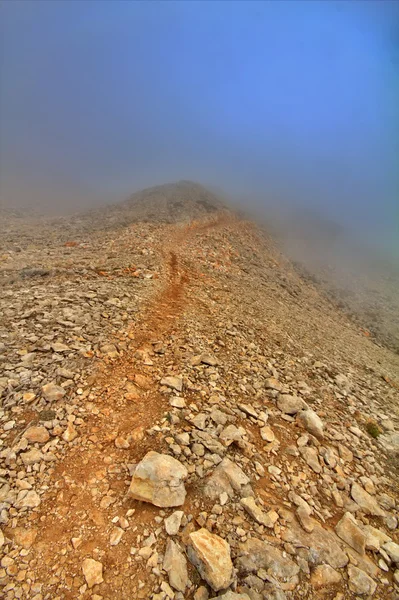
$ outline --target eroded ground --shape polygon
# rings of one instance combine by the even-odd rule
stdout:
[[[130,598],[211,598],[221,593],[211,575],[196,567],[188,549],[193,531],[203,528],[227,541],[234,568],[230,575],[231,590],[253,600],[264,598],[395,598],[398,591],[397,466],[399,356],[375,344],[309,283],[301,279],[272,243],[251,224],[223,213],[183,224],[137,223],[116,231],[82,232],[54,227],[19,224],[4,236],[1,263],[0,389],[2,393],[0,498],[2,531],[0,582],[5,598]],[[182,507],[162,508],[133,499],[127,492],[135,468],[149,450],[172,456],[187,468],[186,499]],[[175,570],[182,570],[183,589],[176,589],[164,564],[165,548],[171,538],[180,550]],[[82,566],[89,557],[102,566],[102,581],[89,588]],[[179,532],[169,536],[163,520],[181,509]],[[249,479],[232,482],[224,475],[228,459]],[[210,548],[210,558],[221,571],[229,569]],[[253,512],[244,498],[252,498],[260,512]],[[310,411],[310,422],[303,419],[304,407]]]

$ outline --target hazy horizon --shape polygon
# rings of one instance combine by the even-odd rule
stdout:
[[[0,204],[14,208],[29,207],[56,213],[66,213],[120,200],[145,187],[188,178],[240,199],[243,206],[265,211],[270,206],[311,210],[344,226],[347,230],[399,255],[398,149],[398,44],[399,4],[394,2],[297,1],[291,2],[21,2],[1,2],[0,125]]]

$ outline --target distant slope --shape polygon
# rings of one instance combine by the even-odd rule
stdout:
[[[365,330],[364,335],[370,335],[380,343],[399,353],[399,270],[394,263],[367,244],[367,240],[355,239],[349,231],[311,211],[293,212],[280,218],[275,215],[268,228],[269,232],[305,279],[309,279],[360,327]]]

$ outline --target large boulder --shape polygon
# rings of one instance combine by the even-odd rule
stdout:
[[[159,507],[172,507],[181,505],[185,502],[186,492],[184,482],[188,474],[187,469],[176,459],[168,455],[161,454],[151,451],[146,454],[142,460],[137,466],[133,475],[129,490],[129,495],[135,499],[151,503]]]

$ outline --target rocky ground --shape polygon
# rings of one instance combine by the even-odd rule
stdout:
[[[74,220],[32,221],[9,215],[4,220],[0,252],[0,461],[0,585],[5,599],[205,599],[246,600],[312,598],[399,598],[398,462],[399,442],[399,356],[368,337],[292,266],[264,233],[216,205],[184,213],[184,202],[173,219],[121,221],[114,227],[101,227],[101,220]]]

